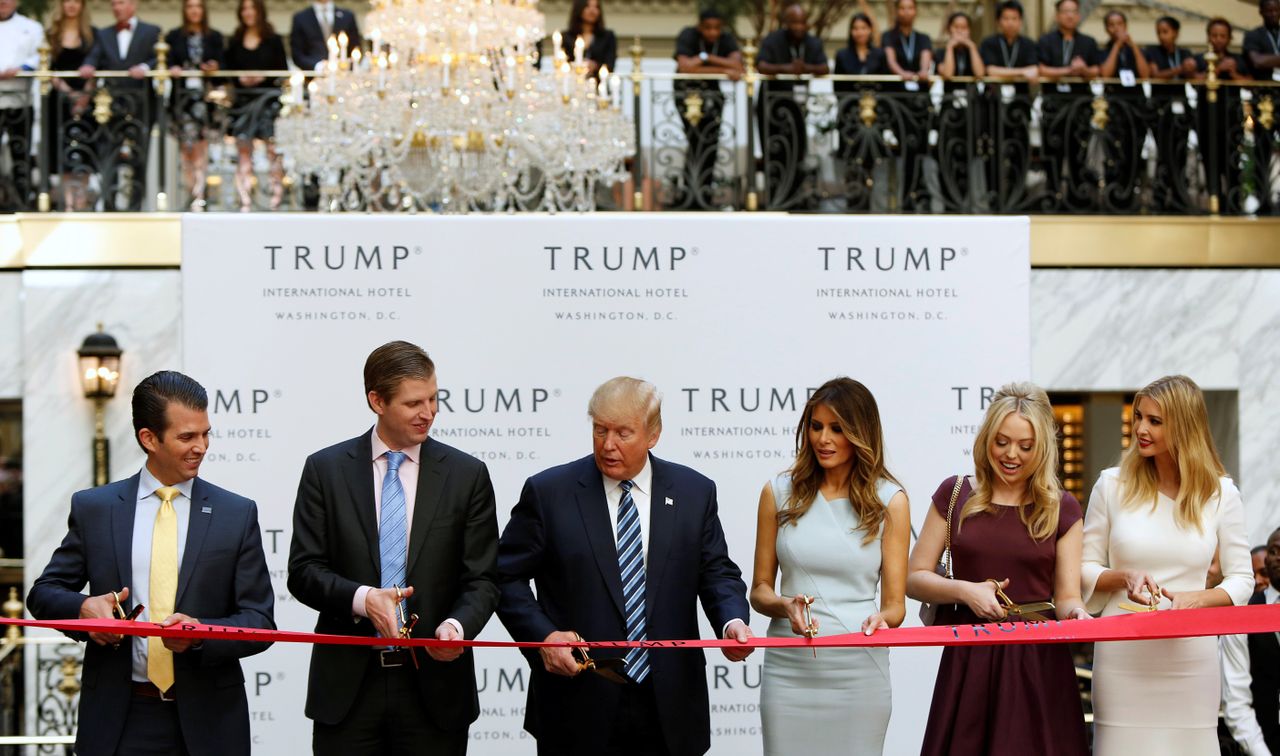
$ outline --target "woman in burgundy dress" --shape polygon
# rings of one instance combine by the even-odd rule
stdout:
[[[948,536],[948,511],[957,479],[952,476],[939,486],[909,563],[908,596],[937,605],[936,624],[974,624],[1006,618],[994,582],[1016,604],[1054,600],[1057,619],[1087,619],[1080,592],[1082,510],[1076,498],[1061,490],[1056,474],[1057,458],[1053,413],[1045,392],[1030,383],[1015,383],[1000,388],[990,405],[972,450],[976,473],[961,480],[949,529],[953,580],[936,573]],[[1082,709],[1069,649],[1065,644],[946,647],[940,664],[921,754],[986,754],[1035,753],[1039,756],[1072,756],[1089,754]]]

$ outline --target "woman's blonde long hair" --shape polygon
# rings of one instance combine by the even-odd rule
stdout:
[[[62,0],[55,0],[52,11],[50,23],[46,31],[46,38],[51,49],[51,56],[57,56],[62,50],[62,28],[65,17]],[[81,0],[82,8],[77,23],[82,45],[87,48],[93,46],[95,39],[95,34],[92,27],[88,0]]]
[[[879,536],[887,519],[887,506],[879,498],[878,487],[883,479],[902,486],[885,467],[883,434],[877,404],[871,392],[861,383],[845,376],[827,381],[807,400],[796,434],[797,457],[790,471],[791,483],[790,495],[778,513],[779,527],[794,523],[808,511],[820,490],[825,475],[809,440],[808,430],[815,409],[821,405],[828,407],[838,420],[843,436],[853,445],[853,458],[848,484],[848,497],[859,520],[858,529],[864,532],[863,543],[868,543]]]
[[[998,506],[991,501],[992,484],[996,477],[994,465],[998,463],[989,456],[989,447],[1000,426],[1008,416],[1015,413],[1029,422],[1035,435],[1031,465],[1032,471],[1027,480],[1027,491],[1031,498],[1031,505],[1018,507],[1019,516],[1034,540],[1043,541],[1057,533],[1062,490],[1057,475],[1057,457],[1056,430],[1053,412],[1047,394],[1039,387],[1028,382],[1005,384],[995,393],[973,446],[976,486],[964,505],[959,518],[959,526],[967,518],[976,514],[996,512]]]
[[[1136,393],[1133,405],[1136,410],[1141,399],[1148,398],[1160,408],[1167,446],[1179,473],[1180,485],[1176,500],[1175,519],[1180,528],[1202,530],[1202,515],[1207,502],[1220,493],[1220,479],[1225,472],[1212,436],[1202,391],[1192,379],[1181,375],[1160,377]],[[1121,501],[1124,506],[1134,507],[1149,503],[1154,510],[1158,502],[1158,479],[1154,459],[1140,455],[1136,436],[1137,424],[1133,422],[1134,436],[1120,461]]]

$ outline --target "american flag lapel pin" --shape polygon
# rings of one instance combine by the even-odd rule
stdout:
[[[674,504],[674,500],[670,497],[665,497],[665,505],[668,506],[673,506]]]

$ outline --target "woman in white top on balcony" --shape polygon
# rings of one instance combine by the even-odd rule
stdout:
[[[1084,528],[1082,591],[1088,611],[1106,616],[1126,613],[1123,604],[1174,609],[1240,605],[1249,601],[1253,582],[1241,497],[1234,483],[1226,476],[1209,429],[1203,395],[1194,381],[1181,375],[1157,379],[1135,395],[1131,442],[1118,467],[1103,471],[1089,499]],[[1216,638],[1204,637],[1096,644],[1094,655],[1093,695],[1095,756],[1141,753],[1216,755],[1220,678]],[[1216,588],[1206,589],[1206,574],[1218,550],[1224,579]]]

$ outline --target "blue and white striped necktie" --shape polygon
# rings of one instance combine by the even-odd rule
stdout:
[[[379,531],[381,574],[381,588],[404,586],[407,555],[407,526],[405,494],[398,473],[399,468],[407,456],[404,452],[388,451],[385,455],[387,462],[387,470],[383,479]]]
[[[644,551],[638,510],[631,493],[634,483],[625,479],[620,485],[623,493],[618,510],[617,535],[617,547],[622,584],[626,621],[627,637],[629,641],[647,640],[645,612],[645,568],[643,556]],[[647,649],[633,648],[627,653],[625,674],[636,683],[642,682],[649,674],[649,658]]]

